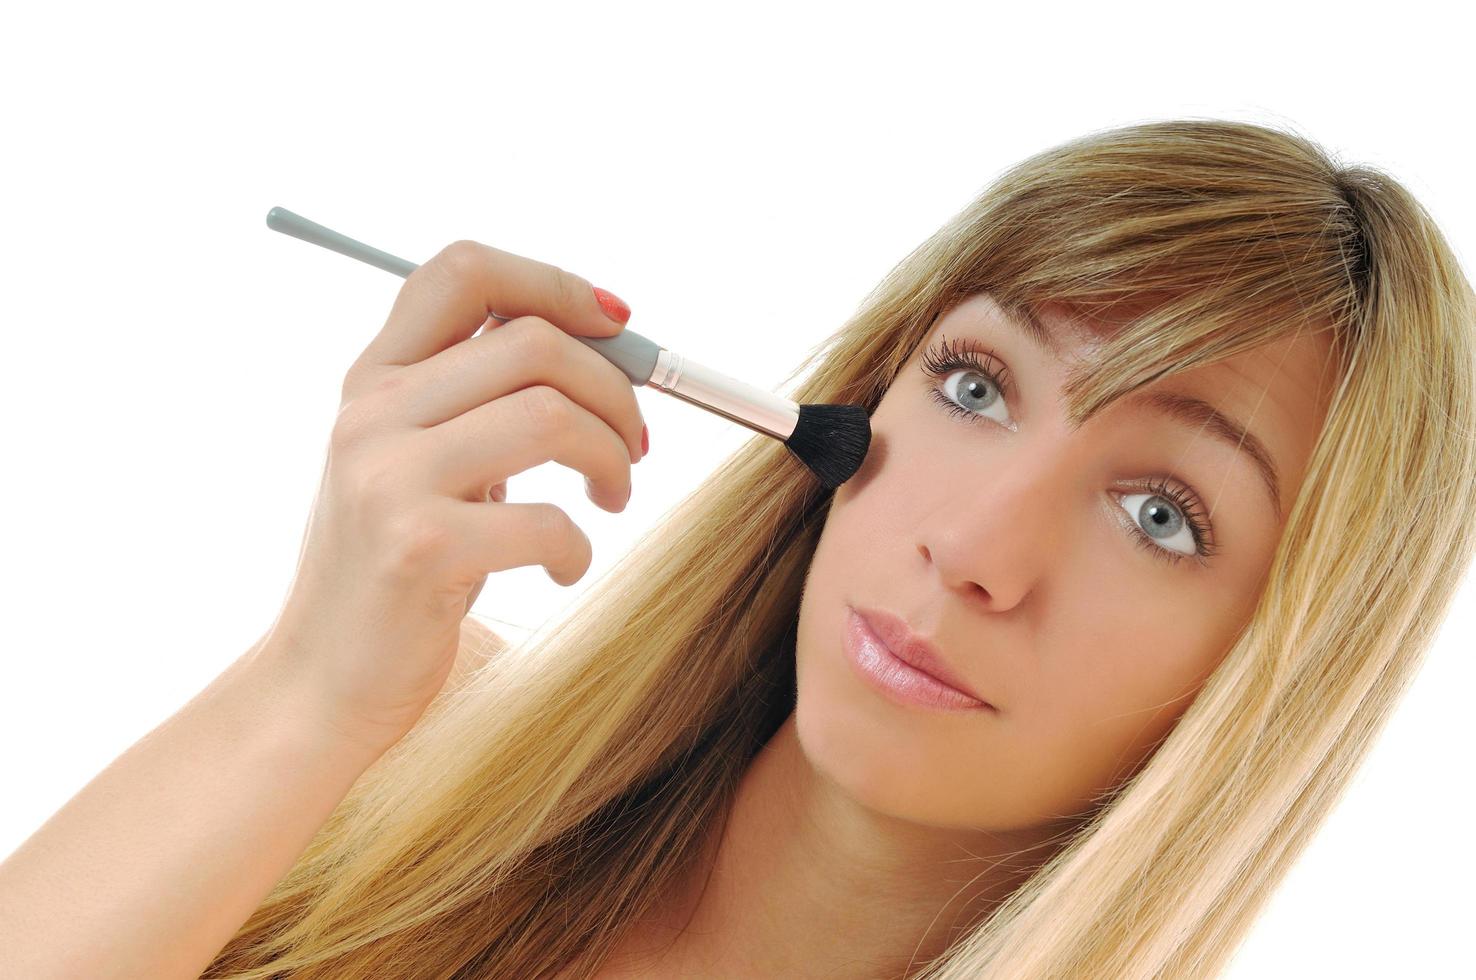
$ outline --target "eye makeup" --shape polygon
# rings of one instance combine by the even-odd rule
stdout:
[[[1140,486],[1148,493],[1136,517],[1123,510],[1123,525],[1138,546],[1173,565],[1190,556],[1201,566],[1207,566],[1209,557],[1219,550],[1214,542],[1212,525],[1204,511],[1200,495],[1187,482],[1167,474],[1146,480]],[[945,390],[944,381],[960,370],[980,376],[997,391],[999,400],[1011,393],[1013,381],[1007,366],[989,350],[970,338],[950,342],[945,336],[926,349],[921,360],[924,373],[935,379],[929,386],[933,399],[950,413],[972,423],[991,419],[961,404]],[[1142,530],[1137,517],[1158,521],[1166,515],[1162,503],[1177,512],[1192,541],[1193,554],[1188,554],[1165,547]],[[1004,428],[1014,431],[1015,423],[992,419]],[[1169,516],[1166,520],[1172,524],[1176,518]]]

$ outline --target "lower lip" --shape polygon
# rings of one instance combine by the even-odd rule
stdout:
[[[847,606],[844,645],[846,658],[868,684],[895,702],[905,705],[957,711],[987,709],[991,706],[951,687],[897,658],[873,632],[862,617]]]

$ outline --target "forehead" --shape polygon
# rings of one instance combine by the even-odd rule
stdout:
[[[1140,393],[1171,392],[1202,398],[1261,438],[1279,464],[1284,501],[1298,482],[1325,419],[1336,374],[1330,330],[1307,330],[1147,385]],[[1051,399],[1061,405],[1059,386],[1074,362],[1089,359],[1123,321],[1150,307],[1152,297],[1142,297],[1113,309],[1109,318],[1095,319],[1081,315],[1062,304],[1044,303],[1035,312],[1006,310],[987,292],[970,294],[938,318],[928,338],[974,336],[1008,345],[1000,351],[1018,381],[1029,364],[1039,368],[1027,374],[1048,390],[1019,393],[1025,400]],[[1106,409],[1129,411],[1129,404]]]

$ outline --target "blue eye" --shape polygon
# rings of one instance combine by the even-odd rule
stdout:
[[[1118,495],[1130,520],[1122,522],[1136,542],[1154,555],[1175,564],[1187,557],[1194,557],[1201,566],[1209,564],[1206,559],[1219,550],[1210,540],[1209,524],[1197,494],[1185,484],[1162,477],[1144,482],[1146,493]],[[970,346],[949,344],[946,338],[926,350],[922,359],[923,370],[936,380],[929,386],[933,397],[945,410],[972,423],[991,417],[987,412],[1005,410],[1005,396],[1012,390],[1009,370],[988,351],[979,351]],[[1014,422],[994,417],[995,422],[1013,431],[1016,426]],[[960,378],[951,391],[948,383],[956,373]],[[1151,534],[1142,529],[1149,526]]]
[[[1175,563],[1185,557],[1196,557],[1202,566],[1208,563],[1204,560],[1219,550],[1207,541],[1206,521],[1196,513],[1198,498],[1192,491],[1171,486],[1161,479],[1148,485],[1149,493],[1123,494],[1119,501],[1132,520],[1130,528],[1140,545]],[[1143,532],[1144,527],[1152,528],[1152,533]]]
[[[945,374],[942,380],[934,389],[942,403],[953,413],[965,417],[994,417],[991,413],[1004,413],[1006,406],[1004,398],[1004,386],[997,375],[987,371],[968,369]],[[999,423],[1007,428],[1014,429],[1014,424],[1005,418],[995,418]],[[956,387],[949,391],[948,382],[954,378],[958,379]]]

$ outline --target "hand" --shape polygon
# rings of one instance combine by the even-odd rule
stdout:
[[[261,649],[290,683],[308,685],[328,722],[352,736],[389,746],[411,728],[446,682],[458,649],[461,622],[491,572],[538,563],[559,585],[573,585],[588,571],[592,556],[589,539],[562,509],[548,502],[506,503],[507,478],[551,459],[585,473],[587,494],[600,508],[622,512],[631,490],[630,466],[641,457],[643,418],[629,377],[573,335],[611,337],[625,328],[606,316],[587,281],[560,268],[470,241],[457,241],[410,273],[382,329],[348,370],[321,480],[287,600]],[[510,319],[489,318],[492,308]]]

